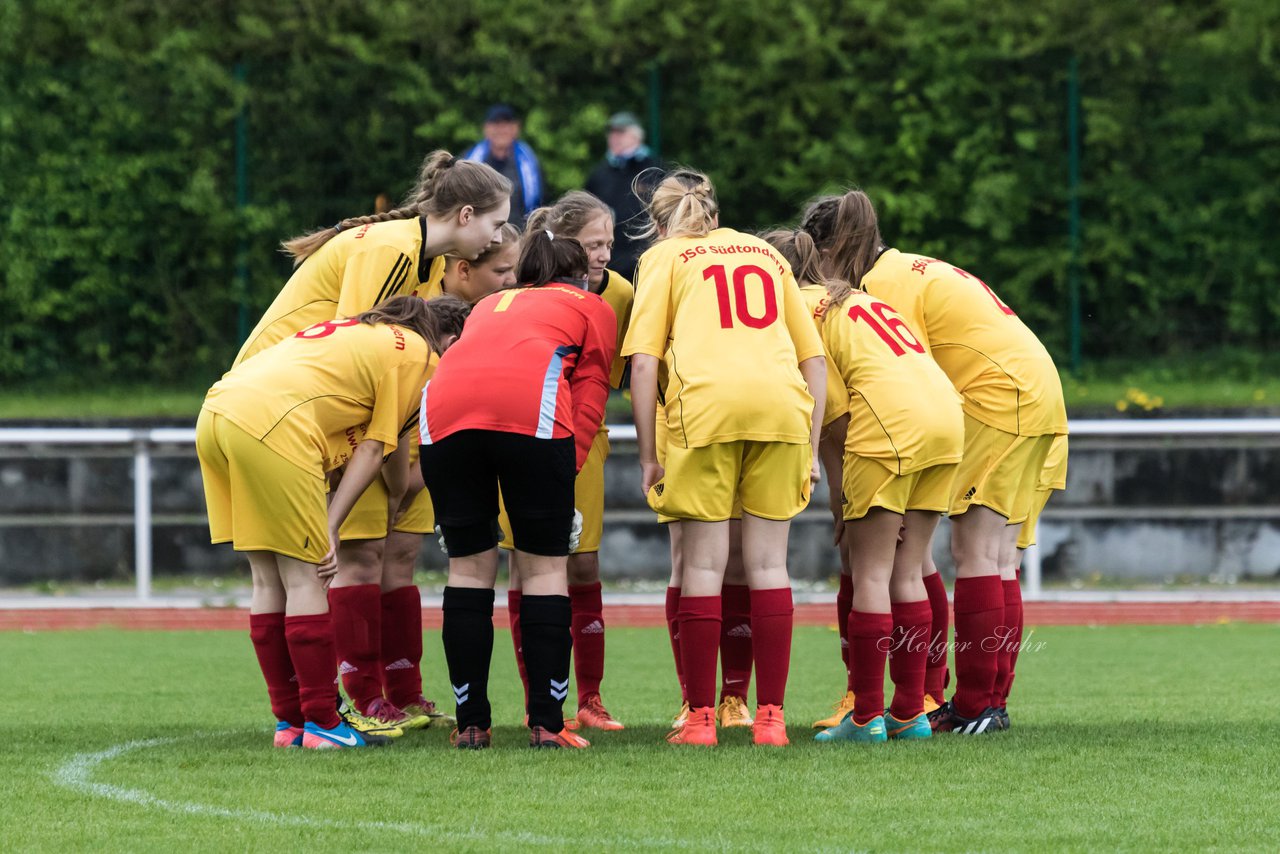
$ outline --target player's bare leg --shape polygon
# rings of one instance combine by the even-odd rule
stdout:
[[[789,669],[794,613],[793,599],[787,567],[787,549],[790,521],[767,520],[744,513],[742,521],[742,554],[750,595],[752,637],[757,681],[757,703],[753,725],[753,740],[756,744],[778,746],[787,745],[783,707]]]
[[[952,551],[957,573],[954,597],[956,689],[951,701],[951,723],[943,722],[939,728],[975,733],[993,731],[996,715],[993,705],[998,667],[997,651],[993,647],[1004,618],[1004,596],[1000,576],[1000,558],[1008,519],[986,506],[970,506],[966,512],[952,518]]]
[[[924,689],[931,637],[932,613],[923,579],[922,568],[940,517],[939,513],[913,510],[905,514],[889,587],[893,625],[893,638],[890,646],[888,667],[895,689],[889,713],[885,720],[888,738],[903,739],[929,738],[932,730],[924,708]]]
[[[730,519],[729,550],[722,589],[721,670],[721,688],[717,710],[718,724],[724,728],[748,727],[753,724],[747,701],[753,662],[753,646],[751,624],[750,593],[742,551],[742,524],[740,520]]]

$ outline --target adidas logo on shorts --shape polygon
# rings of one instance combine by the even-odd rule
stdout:
[[[727,636],[737,638],[751,638],[752,636],[750,625],[745,623],[742,623],[735,626],[728,631]]]
[[[976,487],[972,487],[965,493],[964,500],[971,500],[976,494]]]
[[[660,482],[653,487],[656,496],[662,496],[664,489],[664,484]]]
[[[584,635],[604,634],[604,626],[600,620],[594,620],[582,629],[580,633]]]
[[[384,671],[408,670],[413,668],[413,664],[406,658],[402,658],[385,666]]]

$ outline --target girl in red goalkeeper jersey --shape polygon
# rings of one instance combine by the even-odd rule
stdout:
[[[337,530],[359,495],[380,472],[392,485],[405,483],[413,413],[426,379],[429,356],[444,351],[459,334],[470,307],[458,299],[444,298],[429,303],[405,295],[351,319],[325,321],[300,332],[232,370],[208,391],[197,425],[197,443],[213,542],[228,542],[247,553],[252,571],[251,635],[277,721],[276,746],[357,747],[380,739],[348,728],[336,715],[334,700],[334,645],[325,586],[336,570]],[[327,503],[325,475],[343,466],[346,472]]]
[[[574,483],[602,423],[618,322],[607,302],[587,290],[588,257],[579,242],[545,231],[526,239],[517,269],[518,287],[483,299],[474,309],[460,344],[441,361],[423,393],[420,414],[420,464],[449,553],[449,579],[444,594],[443,640],[457,709],[454,744],[461,748],[484,748],[490,744],[491,711],[486,689],[493,642],[492,616],[498,560],[497,520],[501,487],[523,576],[520,618],[529,690],[527,708],[531,747],[581,748],[589,742],[564,728],[562,705],[568,691],[571,642],[567,565],[574,514]]]
[[[705,174],[679,169],[655,188],[648,206],[659,241],[641,258],[632,321],[622,353],[632,357],[632,389],[644,491],[653,510],[681,520],[683,573],[679,620],[681,656],[691,710],[684,726],[668,738],[676,744],[716,745],[715,677],[722,618],[721,593],[729,546],[729,521],[736,503],[741,502],[743,559],[751,592],[751,631],[755,653],[758,704],[752,729],[756,744],[787,745],[782,706],[789,663],[793,607],[785,561],[790,521],[808,502],[811,486],[818,478],[817,448],[825,397],[824,350],[786,260],[760,238],[720,227],[714,190]],[[664,466],[658,463],[655,430],[659,360],[668,368],[664,411],[669,435]]]
[[[604,494],[604,470],[610,447],[607,428],[601,427],[575,484],[575,505],[583,518],[581,539],[568,560],[569,593],[572,607],[573,661],[577,690],[577,713],[569,725],[619,731],[624,728],[606,709],[599,693],[604,675],[605,633],[598,554],[603,532]],[[629,320],[633,296],[632,283],[608,268],[612,250],[614,229],[613,212],[599,199],[585,191],[571,191],[550,206],[534,210],[527,223],[531,240],[538,240],[547,229],[558,237],[574,238],[582,244],[588,258],[588,289],[610,305],[617,321],[616,340],[620,346]],[[521,595],[519,562],[513,559],[508,599],[509,620],[522,679],[528,680],[520,658],[521,636],[519,618]],[[611,388],[622,387],[627,361],[616,355],[610,373]],[[500,519],[503,533],[502,548],[511,548],[509,523],[504,513]]]

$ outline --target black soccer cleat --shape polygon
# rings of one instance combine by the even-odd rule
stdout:
[[[988,707],[975,718],[967,718],[957,714],[951,704],[946,704],[950,711],[950,715],[935,728],[935,732],[952,732],[963,735],[978,735],[1000,731],[999,716],[998,710],[993,707]]]
[[[950,718],[953,712],[951,701],[945,701],[939,706],[926,714],[931,727],[934,732],[938,732],[942,723]]]

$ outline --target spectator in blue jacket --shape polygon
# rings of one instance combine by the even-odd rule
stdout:
[[[545,182],[539,161],[531,147],[520,139],[521,120],[514,108],[506,104],[495,104],[487,110],[483,127],[484,139],[465,153],[464,159],[485,163],[510,180],[513,187],[509,221],[522,229],[528,214],[542,204]]]

